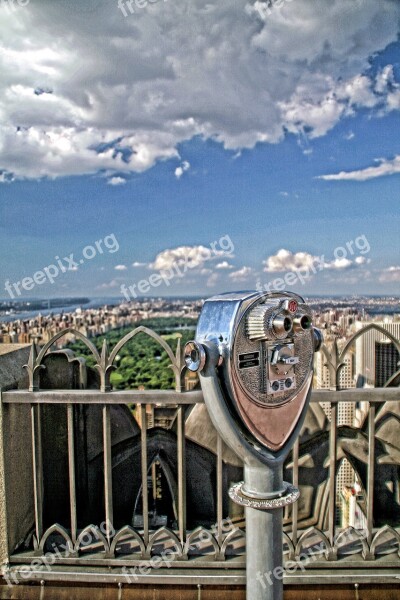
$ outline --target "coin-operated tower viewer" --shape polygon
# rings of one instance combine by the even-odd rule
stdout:
[[[299,491],[283,480],[283,463],[298,436],[305,417],[310,397],[313,374],[313,358],[322,341],[321,333],[313,327],[310,309],[300,296],[290,293],[273,293],[244,292],[218,295],[205,301],[198,323],[195,340],[185,346],[185,362],[190,370],[199,372],[201,386],[208,411],[215,427],[227,445],[244,461],[244,481],[233,486],[229,493],[235,502],[245,507],[246,519],[246,550],[247,600],[281,600],[283,595],[282,577],[272,575],[280,573],[283,560],[282,547],[282,523],[283,507],[298,500]],[[265,572],[273,573],[269,580],[262,580]]]

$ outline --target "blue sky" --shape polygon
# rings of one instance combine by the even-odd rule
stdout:
[[[400,11],[394,3],[363,2],[362,20],[355,11],[348,16],[349,24],[337,20],[349,6],[345,0],[330,2],[328,11],[310,15],[310,1],[296,0],[298,26],[313,25],[309,34],[289,42],[295,3],[278,8],[269,20],[254,12],[254,3],[243,3],[242,11],[220,2],[212,23],[228,36],[224,43],[210,31],[205,3],[197,2],[186,24],[177,22],[178,6],[155,5],[124,18],[115,4],[111,19],[96,1],[92,27],[101,24],[103,40],[109,40],[108,53],[98,56],[89,23],[72,23],[67,15],[41,11],[41,2],[4,14],[9,23],[1,28],[3,67],[8,68],[3,85],[0,167],[0,297],[10,297],[9,288],[16,298],[86,295],[121,296],[121,287],[137,286],[155,273],[165,277],[147,295],[213,294],[221,291],[262,287],[293,273],[297,280],[287,288],[306,294],[398,294],[400,278],[399,209],[400,156],[400,46],[398,39]],[[163,37],[165,64],[143,58],[152,54],[149,39],[168,26],[171,32],[167,43]],[[134,41],[142,51],[143,64],[129,69],[135,54],[129,34],[139,31]],[[56,26],[74,41],[56,43]],[[57,256],[66,268],[72,252],[77,265],[62,272]],[[84,50],[78,69],[79,55],[65,57],[72,47]],[[121,58],[116,38],[127,44],[123,64]],[[195,52],[188,56],[191,47],[206,58],[198,66]],[[94,242],[105,239],[101,253]],[[11,69],[7,56],[19,67]],[[198,69],[195,79],[188,69]],[[242,14],[250,15],[247,26]]]

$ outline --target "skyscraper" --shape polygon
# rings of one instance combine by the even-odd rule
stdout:
[[[386,340],[375,341],[375,387],[383,387],[393,374],[395,374],[400,367],[400,355],[393,342]]]
[[[376,346],[376,342],[382,343],[386,344],[389,340],[383,333],[375,329],[371,329],[359,337],[356,341],[356,376],[364,376],[366,386],[371,387],[376,387],[384,385],[388,379],[399,367],[393,371],[391,370],[389,375],[383,382],[382,375],[388,372],[385,363],[384,353],[388,353],[393,352],[386,347]],[[379,326],[386,330],[397,339],[400,339],[400,321],[392,321],[387,320],[383,321],[365,321],[356,323],[356,329],[358,330],[372,324]],[[380,383],[377,383],[377,360],[381,366],[379,369],[379,379]],[[379,348],[379,358],[375,351]]]

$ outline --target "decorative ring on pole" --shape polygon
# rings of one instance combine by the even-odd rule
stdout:
[[[285,507],[296,502],[300,495],[299,489],[284,481],[284,495],[274,498],[253,498],[243,491],[244,481],[237,483],[230,488],[229,493],[230,498],[236,503],[242,506],[253,508],[260,510],[271,510]]]

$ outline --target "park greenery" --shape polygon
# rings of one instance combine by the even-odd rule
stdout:
[[[133,389],[173,389],[175,384],[174,374],[170,366],[170,359],[165,351],[156,340],[141,332],[126,344],[118,354],[115,364],[118,368],[111,373],[111,381],[113,388],[118,390]],[[163,338],[175,353],[180,338],[182,348],[187,341],[193,338],[197,320],[188,318],[163,317],[157,318],[145,319],[135,323],[135,327],[144,326],[154,331]],[[97,336],[91,340],[100,352],[105,338],[110,350],[134,327],[114,329],[105,335]],[[80,340],[67,345],[78,356],[85,356],[88,367],[93,367],[95,363],[94,358],[88,349]]]

